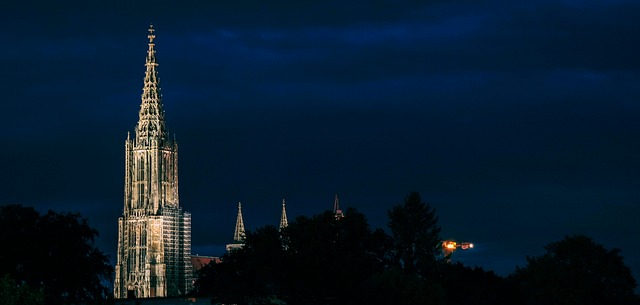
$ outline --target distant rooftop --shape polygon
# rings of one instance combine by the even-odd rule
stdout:
[[[194,271],[198,271],[206,265],[212,262],[216,263],[216,264],[221,262],[221,259],[218,257],[210,256],[206,256],[192,255],[191,258],[191,262],[193,266]]]

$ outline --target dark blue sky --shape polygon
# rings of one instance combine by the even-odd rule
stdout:
[[[0,204],[18,203],[39,208],[82,213],[101,234],[97,244],[105,253],[115,256],[118,217],[123,205],[124,139],[137,123],[147,44],[147,27],[152,22],[157,31],[156,47],[168,127],[180,142],[180,204],[193,214],[193,253],[219,256],[233,234],[237,201],[242,201],[245,225],[250,229],[279,222],[281,198],[286,198],[290,219],[332,208],[334,194],[340,195],[342,207],[354,207],[366,214],[372,227],[386,227],[386,211],[414,190],[437,210],[445,238],[474,242],[478,248],[457,256],[465,263],[507,275],[529,255],[541,255],[544,245],[568,234],[586,234],[609,248],[618,248],[640,281],[640,158],[640,21],[640,5],[635,1],[531,1],[520,3],[506,1],[322,1],[312,3],[288,1],[242,1],[232,4],[204,4],[187,2],[178,6],[169,1],[97,4],[84,1],[2,4],[0,11],[0,134],[2,138],[0,186]]]

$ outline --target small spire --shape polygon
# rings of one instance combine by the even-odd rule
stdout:
[[[282,202],[282,211],[280,223],[280,230],[288,226],[288,222],[286,212],[285,204],[285,200],[283,197]]]
[[[245,231],[242,214],[241,206],[241,202],[239,202],[238,205],[238,211],[236,225],[234,235],[234,242],[238,242],[240,243],[244,242],[245,236]]]
[[[342,211],[339,206],[339,201],[338,196],[336,193],[334,203],[334,207],[333,211],[335,219],[338,220],[344,217],[344,213]]]

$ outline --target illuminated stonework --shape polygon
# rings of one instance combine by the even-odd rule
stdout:
[[[155,55],[154,42],[155,37],[153,27],[149,27],[149,47],[146,60],[146,70],[135,139],[128,137],[125,142],[125,172],[124,207],[123,214],[118,221],[118,241],[117,262],[115,270],[114,294],[115,298],[123,298],[134,297],[138,298],[161,297],[183,295],[192,289],[192,268],[190,260],[191,244],[191,215],[179,206],[178,187],[178,143],[169,138],[166,130]]]
[[[240,249],[244,246],[245,236],[246,238],[242,212],[241,204],[239,201],[238,206],[238,211],[236,224],[234,234],[233,242],[226,245],[226,250],[229,251]]]
[[[280,222],[279,229],[282,230],[288,226],[288,222],[287,217],[285,203],[285,199],[282,199],[282,207],[281,218]]]

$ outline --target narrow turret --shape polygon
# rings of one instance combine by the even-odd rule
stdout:
[[[241,248],[244,246],[245,235],[245,231],[242,214],[241,201],[238,204],[238,210],[236,223],[233,240],[232,244],[226,244],[226,250],[229,251]]]
[[[335,195],[334,206],[333,211],[335,219],[338,220],[344,217],[344,214],[342,210],[340,209],[338,196],[337,194]]]
[[[244,242],[245,236],[245,231],[242,214],[241,202],[239,202],[238,205],[238,211],[235,229],[234,236],[234,242],[240,242],[240,243]]]
[[[288,226],[288,222],[286,212],[285,203],[285,199],[282,199],[282,210],[280,224],[279,229],[281,230]]]

